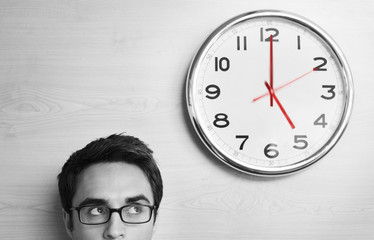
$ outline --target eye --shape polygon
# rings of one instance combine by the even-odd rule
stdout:
[[[99,207],[91,207],[88,212],[91,215],[96,216],[103,215],[107,213],[107,208],[102,206],[97,206]]]
[[[142,213],[143,212],[143,208],[145,207],[138,205],[133,205],[128,207],[126,212],[131,215],[138,215]]]

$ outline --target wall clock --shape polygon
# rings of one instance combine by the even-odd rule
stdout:
[[[293,173],[314,163],[323,157],[337,142],[347,126],[353,105],[353,83],[348,64],[341,51],[329,35],[314,23],[298,15],[282,11],[264,10],[247,13],[233,18],[216,29],[204,42],[193,59],[188,72],[186,84],[187,106],[191,120],[197,133],[207,148],[219,159],[230,166],[245,173],[266,176],[275,176]]]

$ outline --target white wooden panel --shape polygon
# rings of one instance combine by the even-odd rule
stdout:
[[[96,138],[122,132],[138,136],[153,148],[165,180],[165,192],[154,240],[221,239],[374,239],[374,137],[374,96],[372,92],[374,85],[372,70],[374,51],[373,43],[374,1],[338,0],[297,1],[293,0],[276,1],[230,0],[215,1],[159,0],[93,1],[1,0],[0,5],[0,239],[67,239],[62,225],[56,179],[62,165],[71,153]],[[236,15],[259,9],[277,9],[290,11],[302,15],[318,24],[334,38],[345,54],[352,70],[355,86],[355,104],[350,124],[336,147],[322,160],[306,170],[291,176],[271,179],[255,177],[236,172],[218,161],[203,147],[190,124],[185,107],[184,87],[186,74],[190,61],[200,45],[211,32],[223,22]]]

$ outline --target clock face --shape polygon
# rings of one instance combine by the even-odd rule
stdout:
[[[342,134],[348,122],[352,106],[353,96],[352,81],[348,66],[340,50],[327,34],[314,24],[305,19],[293,14],[276,11],[259,11],[242,15],[230,20],[217,29],[204,43],[193,60],[187,78],[187,102],[191,119],[198,134],[205,144],[219,159],[238,170],[248,173],[269,176],[287,174],[303,168],[315,162],[327,153],[335,144]]]

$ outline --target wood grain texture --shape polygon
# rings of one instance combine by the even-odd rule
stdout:
[[[122,132],[138,136],[150,145],[160,166],[165,183],[165,193],[154,236],[154,240],[221,239],[245,240],[250,239],[374,239],[374,137],[374,104],[371,59],[374,54],[372,24],[374,20],[374,2],[369,0],[357,1],[298,1],[294,0],[276,1],[227,0],[215,1],[130,0],[126,1],[48,1],[44,0],[17,1],[0,1],[0,239],[57,240],[68,239],[63,227],[55,177],[71,153],[96,138]],[[352,70],[355,86],[355,102],[353,114],[347,130],[335,148],[322,161],[299,173],[286,177],[269,179],[250,176],[238,172],[217,161],[202,145],[191,126],[185,107],[185,78],[190,61],[200,45],[215,28],[233,16],[258,9],[280,9],[297,13],[317,23],[335,39],[345,54]]]

